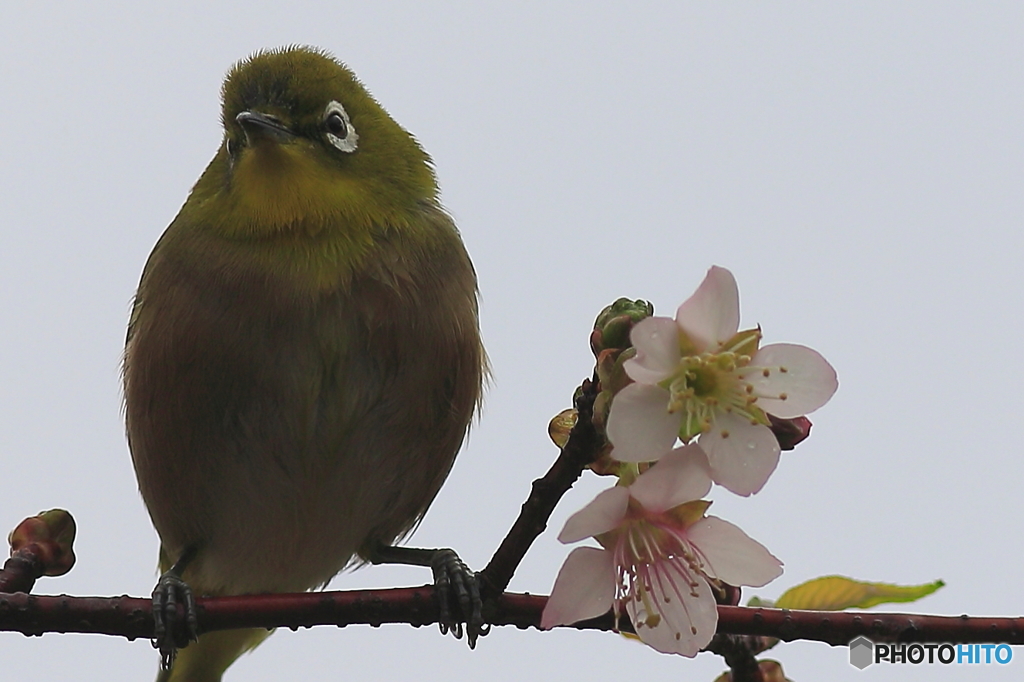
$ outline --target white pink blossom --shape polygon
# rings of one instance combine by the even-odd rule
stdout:
[[[624,364],[626,372],[634,382],[620,391],[613,400],[606,430],[617,460],[627,462],[655,461],[671,449],[677,438],[686,443],[696,438],[709,458],[713,481],[742,496],[759,492],[777,465],[780,452],[778,442],[769,428],[767,414],[787,419],[804,415],[826,404],[838,387],[835,370],[819,353],[803,345],[773,344],[759,348],[761,333],[759,328],[739,332],[739,294],[732,272],[716,266],[711,268],[695,293],[678,308],[675,318],[650,317],[637,324],[630,336],[637,355]]]
[[[710,490],[711,481],[706,457],[695,443],[672,451],[628,486],[608,488],[568,520],[558,539],[567,544],[593,536],[602,546],[574,548],[562,566],[542,616],[542,629],[600,616],[612,608],[618,619],[624,609],[642,641],[660,651],[693,656],[709,643],[717,628],[717,605],[707,580],[717,578],[731,585],[762,586],[782,573],[781,562],[736,526],[704,513],[710,503],[699,499]]]

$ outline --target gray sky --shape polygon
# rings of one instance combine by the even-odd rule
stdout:
[[[593,366],[587,343],[592,318],[616,296],[649,298],[666,315],[690,294],[712,263],[731,268],[739,282],[744,325],[762,324],[766,342],[801,342],[821,351],[839,371],[840,392],[814,419],[813,437],[783,460],[764,491],[750,500],[715,491],[713,512],[739,525],[787,563],[783,577],[755,593],[770,598],[806,578],[833,573],[906,584],[945,579],[949,586],[910,609],[942,614],[1015,615],[1022,611],[1020,500],[1024,371],[1021,348],[1024,145],[1024,5],[1018,2],[700,3],[216,3],[181,0],[158,7],[133,2],[9,3],[0,26],[0,442],[4,474],[0,530],[47,507],[67,507],[79,521],[78,564],[68,576],[38,582],[38,593],[148,595],[155,579],[157,539],[137,493],[121,421],[118,367],[128,307],[146,256],[220,142],[218,87],[227,68],[255,49],[293,43],[321,45],[349,64],[392,115],[419,138],[436,162],[446,205],[458,222],[481,279],[483,328],[495,375],[483,418],[412,544],[455,547],[472,566],[482,567],[513,520],[530,486],[556,456],[545,428]],[[280,632],[230,671],[226,680],[328,679],[571,680],[643,675],[645,680],[711,680],[724,668],[718,657],[673,658],[608,634],[497,629],[474,652],[429,628],[395,626]],[[97,636],[25,636],[0,635],[0,667],[6,680],[150,680],[158,660],[148,643]],[[978,668],[850,668],[845,649],[800,642],[771,651],[793,680],[978,679]],[[513,581],[512,589],[546,594],[568,549],[554,539],[564,519],[610,482],[589,476],[567,496]],[[335,588],[423,584],[423,570],[372,568],[336,578]],[[1019,677],[1024,649],[1008,667],[983,670],[988,679]]]

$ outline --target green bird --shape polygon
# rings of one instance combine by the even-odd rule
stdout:
[[[316,48],[290,47],[257,53],[233,66],[222,87],[224,142],[148,258],[132,307],[123,364],[127,433],[139,487],[160,540],[161,580],[154,594],[154,613],[164,666],[157,679],[172,682],[216,681],[236,658],[265,639],[267,630],[209,631],[174,656],[175,604],[193,605],[192,596],[301,591],[322,586],[346,566],[367,561],[432,564],[440,584],[451,580],[462,604],[480,604],[472,578],[452,552],[391,547],[418,524],[449,473],[479,404],[487,369],[479,332],[476,274],[455,225],[441,206],[431,159],[410,133],[397,124],[343,64]],[[471,643],[479,632],[480,620],[467,625]],[[185,625],[195,637],[194,607]]]

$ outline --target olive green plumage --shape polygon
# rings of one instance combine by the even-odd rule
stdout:
[[[183,576],[198,594],[231,594],[304,590],[321,585],[376,543],[389,543],[409,532],[423,515],[447,476],[480,399],[486,362],[478,331],[475,273],[454,224],[439,205],[437,185],[428,155],[373,99],[345,67],[323,53],[303,47],[261,52],[233,67],[223,87],[224,142],[151,254],[143,273],[130,321],[123,365],[127,431],[140,489],[161,540],[164,570],[192,545],[199,551]],[[206,635],[180,653],[168,680],[216,680],[240,652],[257,644],[266,632]]]

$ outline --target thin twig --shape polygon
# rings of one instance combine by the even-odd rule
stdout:
[[[31,545],[17,550],[11,557],[7,559],[0,573],[0,592],[30,592],[38,578],[44,575],[44,568],[39,556],[37,545]]]
[[[756,656],[757,651],[753,650],[749,645],[750,638],[743,636],[717,633],[708,646],[707,651],[720,655],[730,668],[730,682],[764,682],[764,677]]]
[[[592,407],[599,388],[596,382],[584,381],[575,405],[578,417],[567,442],[553,465],[543,477],[534,481],[528,498],[521,508],[520,514],[486,567],[479,573],[488,595],[497,595],[503,593],[531,545],[545,529],[548,520],[559,500],[572,486],[580,476],[584,468],[597,457],[602,444],[592,422]]]

